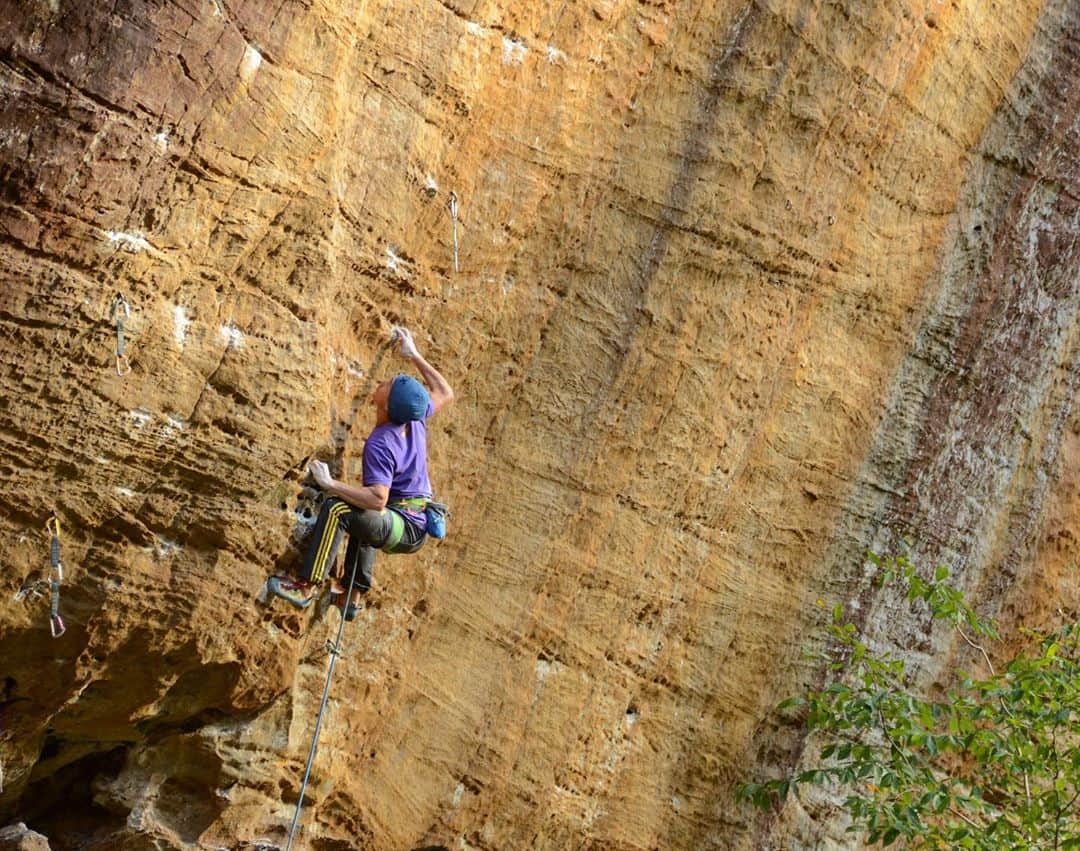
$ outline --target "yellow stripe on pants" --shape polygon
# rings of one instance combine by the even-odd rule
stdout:
[[[317,584],[324,580],[330,548],[338,530],[338,524],[341,517],[351,510],[351,506],[341,501],[330,508],[323,530],[323,536],[318,548],[312,567],[310,581]]]

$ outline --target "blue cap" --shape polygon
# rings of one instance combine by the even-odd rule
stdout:
[[[403,424],[416,420],[424,420],[430,401],[430,396],[428,392],[420,382],[410,376],[400,373],[393,381],[389,394],[387,408],[390,419],[397,424]]]

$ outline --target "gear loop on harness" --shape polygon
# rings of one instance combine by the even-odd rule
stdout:
[[[121,293],[117,293],[111,304],[110,311],[110,321],[115,321],[117,342],[116,347],[116,368],[118,376],[125,376],[132,370],[125,354],[124,321],[130,318],[131,312],[129,303]]]

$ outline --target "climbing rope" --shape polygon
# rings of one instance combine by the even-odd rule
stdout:
[[[457,233],[458,211],[458,201],[455,191],[450,191],[447,205],[449,209],[452,222],[453,254],[454,271],[459,272],[458,253],[458,237]]]
[[[51,536],[50,549],[50,572],[48,581],[51,593],[50,630],[53,638],[59,637],[64,633],[66,628],[63,620],[59,612],[60,596],[60,589],[63,578],[63,569],[60,556],[60,523],[58,517],[54,514],[46,523],[46,529]]]
[[[329,649],[330,660],[320,707],[317,717],[312,741],[294,815],[289,834],[285,851],[291,851],[293,841],[299,822],[305,792],[308,784],[316,750],[322,722],[328,699],[331,679],[336,661],[340,654],[343,631],[346,622],[343,611],[335,642]],[[359,560],[355,559],[345,599],[345,606],[349,606]]]
[[[125,355],[124,320],[130,318],[130,305],[122,294],[118,293],[113,300],[110,311],[110,321],[115,321],[117,341],[116,346],[116,369],[118,375],[123,376],[131,372],[131,368]]]

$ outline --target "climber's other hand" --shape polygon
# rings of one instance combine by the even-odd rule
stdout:
[[[330,487],[334,482],[329,470],[328,466],[325,462],[318,460],[312,460],[308,466],[308,470],[312,477],[321,488],[325,489]]]

